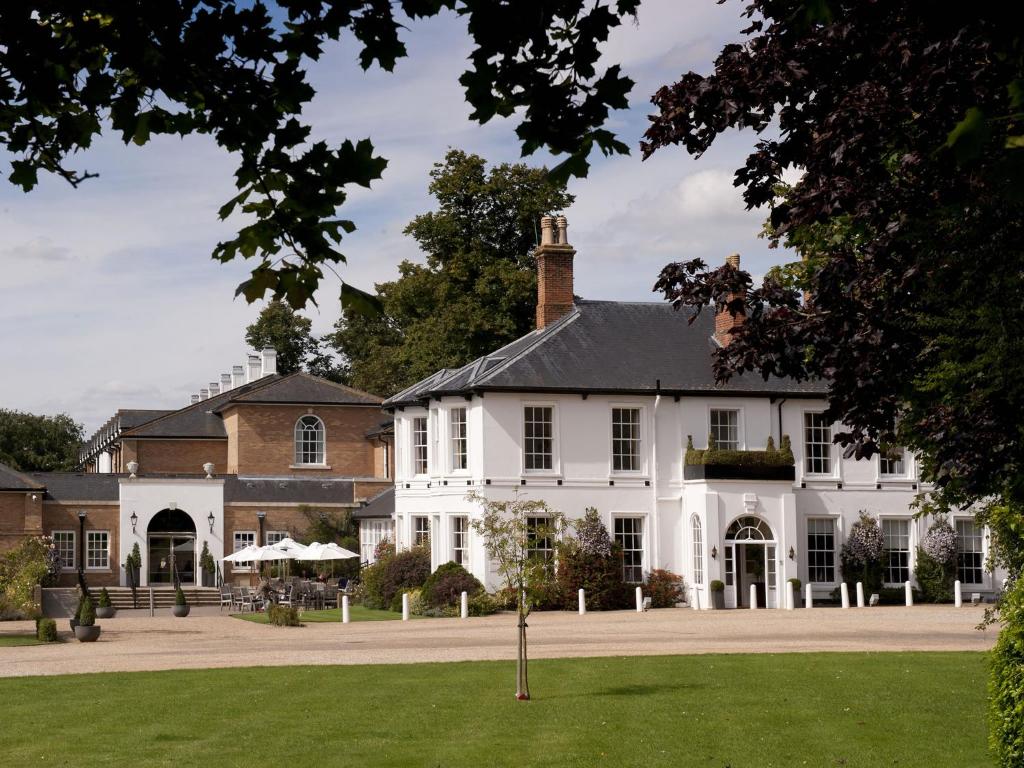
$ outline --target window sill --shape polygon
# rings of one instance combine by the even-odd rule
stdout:
[[[88,567],[84,570],[89,573],[108,573],[113,572],[109,566],[107,567]]]
[[[291,469],[305,469],[324,470],[328,470],[332,469],[331,465],[323,464],[293,464],[288,466]]]

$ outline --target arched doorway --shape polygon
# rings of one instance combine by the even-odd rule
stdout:
[[[180,509],[164,509],[155,515],[149,524],[147,532],[149,560],[148,583],[152,585],[174,584],[176,573],[179,583],[186,585],[194,585],[196,569],[196,527],[191,517]]]
[[[770,526],[761,518],[751,515],[738,517],[728,528],[725,535],[726,603],[734,607],[750,607],[750,584],[755,585],[758,607],[777,607],[777,594],[776,541]]]

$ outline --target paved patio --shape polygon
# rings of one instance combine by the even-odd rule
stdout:
[[[101,621],[104,630],[98,643],[84,644],[73,641],[48,645],[0,648],[0,676],[50,675],[95,672],[312,664],[384,664],[506,659],[515,657],[515,615],[505,614],[482,618],[342,623],[312,623],[300,628],[283,628],[242,621],[206,608],[184,619],[126,611],[114,619]],[[992,648],[998,629],[976,630],[984,611],[978,607],[919,606],[852,609],[694,611],[687,609],[662,609],[641,614],[631,611],[579,615],[561,612],[537,613],[529,617],[529,651],[532,658],[721,653],[770,653],[824,651],[984,651]],[[32,622],[0,623],[0,635],[33,632]],[[58,621],[62,637],[69,638],[66,619]]]

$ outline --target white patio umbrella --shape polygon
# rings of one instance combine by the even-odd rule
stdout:
[[[246,547],[223,558],[224,561],[233,562],[248,562],[246,563],[258,562],[279,561],[287,558],[286,554],[269,546],[264,546],[248,545]],[[250,571],[250,585],[253,574],[252,571]]]
[[[334,543],[330,543],[322,544],[318,542],[314,542],[307,547],[304,554],[296,558],[300,560],[321,561],[348,559],[360,556],[359,555]]]
[[[301,559],[302,555],[306,553],[307,547],[291,538],[287,537],[267,547],[273,549],[282,553],[283,559],[288,560]],[[286,579],[289,572],[286,567],[285,575]]]

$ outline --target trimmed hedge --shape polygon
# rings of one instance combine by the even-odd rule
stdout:
[[[269,623],[275,626],[283,626],[294,627],[301,626],[301,622],[299,616],[297,608],[293,606],[284,606],[275,604],[271,604],[267,610],[267,614]]]
[[[631,608],[634,603],[634,586],[623,582],[622,548],[613,544],[610,555],[591,554],[579,547],[575,541],[567,541],[559,547],[556,581],[563,607],[576,607],[578,589],[585,589],[586,610],[613,610]]]
[[[745,467],[792,467],[795,461],[788,435],[783,435],[781,449],[775,450],[773,441],[769,440],[768,446],[763,450],[722,450],[717,448],[713,436],[709,435],[707,449],[693,449],[692,436],[688,436],[687,446],[683,464],[692,466],[707,465],[721,465]]]
[[[40,618],[37,622],[37,639],[44,642],[56,642],[58,638],[56,621],[51,618]]]
[[[427,606],[438,608],[448,606],[459,606],[461,599],[461,594],[464,590],[472,597],[484,591],[483,584],[459,564],[451,561],[443,564],[427,578],[423,585],[422,590],[423,599]]]
[[[430,574],[430,553],[425,547],[416,547],[384,558],[363,570],[361,576],[363,587],[362,604],[370,608],[384,610],[391,609],[398,597],[398,610],[402,610],[400,596],[402,591],[422,587]]]
[[[953,601],[954,594],[954,584],[956,572],[955,561],[947,564],[943,564],[931,556],[922,548],[918,547],[916,551],[917,559],[915,567],[915,576],[920,588],[922,601],[929,603],[947,603]]]

